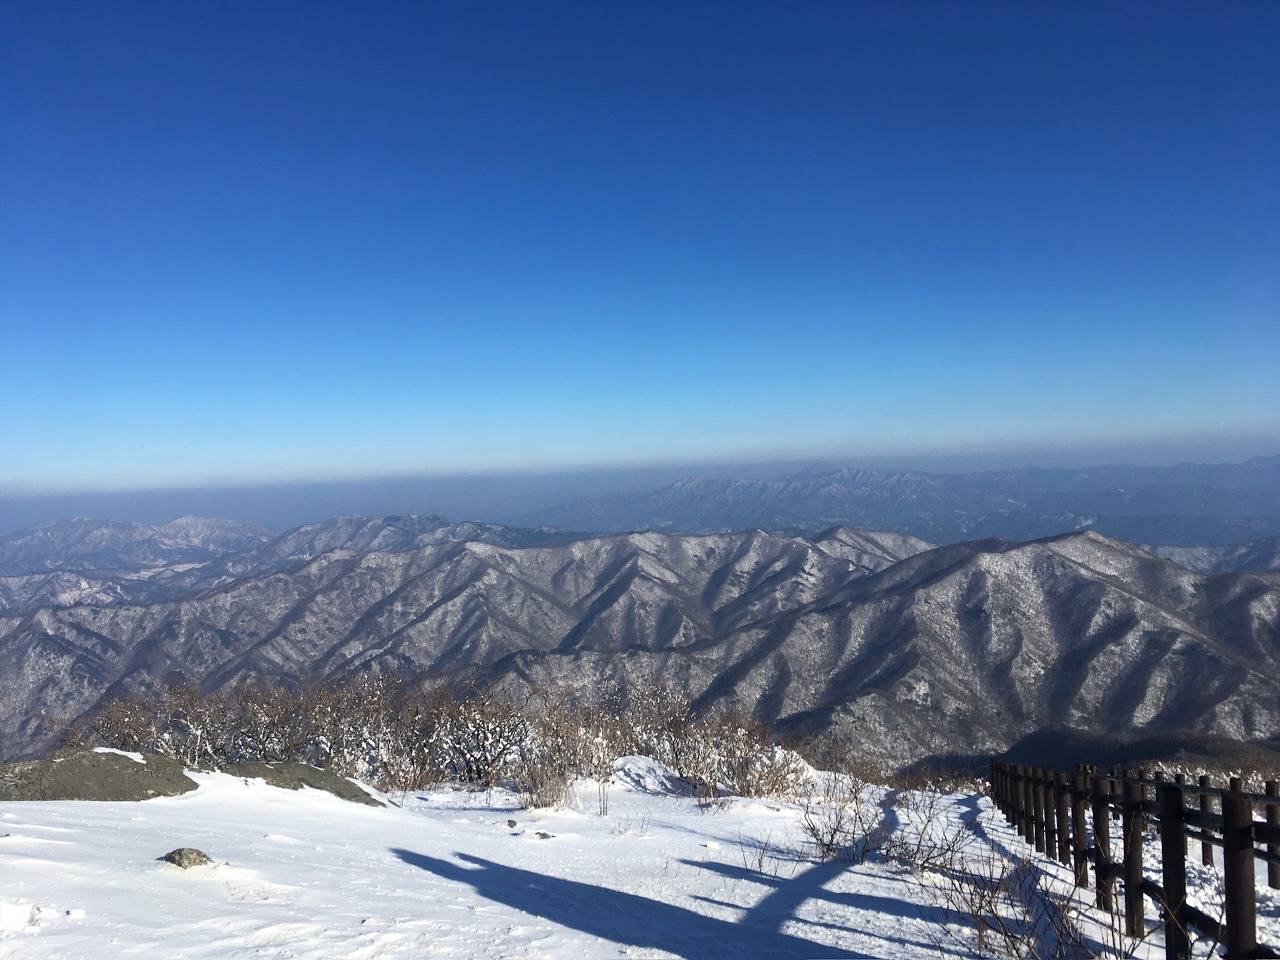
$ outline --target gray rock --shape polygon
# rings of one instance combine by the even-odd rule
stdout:
[[[506,821],[508,828],[514,829],[518,826],[518,822],[513,819],[509,819]]]
[[[213,863],[212,859],[198,849],[185,847],[172,850],[158,859],[171,863],[183,869],[188,869],[192,867],[208,865]]]
[[[270,785],[286,789],[297,790],[306,787],[325,791],[350,802],[373,806],[384,806],[353,782],[332,772],[297,762],[245,762],[228,765],[222,768],[223,772],[245,778],[260,778]]]
[[[65,752],[49,759],[0,765],[0,801],[29,801],[36,800],[139,801],[165,796],[176,796],[196,789],[196,783],[185,775],[183,765],[172,759],[145,753],[143,764],[120,754],[78,750]]]

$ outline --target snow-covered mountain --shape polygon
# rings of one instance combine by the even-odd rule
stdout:
[[[262,575],[294,566],[333,550],[398,553],[436,544],[465,541],[511,546],[549,545],[574,540],[574,535],[550,529],[536,530],[473,522],[452,523],[436,516],[408,514],[384,517],[343,517],[307,524],[277,536],[259,527],[232,521],[187,517],[156,527],[116,522],[64,521],[25,530],[11,536],[15,546],[1,570],[8,569],[9,575],[0,575],[0,616],[26,612],[42,606],[103,605],[121,602],[148,603],[184,597],[224,585],[248,575]]]
[[[1271,536],[1232,546],[1206,547],[1183,547],[1153,546],[1149,548],[1155,554],[1195,570],[1214,573],[1223,572],[1268,571],[1280,570],[1280,536]]]
[[[341,549],[363,552],[399,553],[432,545],[453,542],[474,542],[508,546],[530,546],[566,542],[574,537],[553,528],[530,529],[478,522],[452,522],[435,515],[402,514],[383,517],[342,517],[303,525],[236,555],[226,557],[222,566],[230,575],[312,559],[332,550]]]
[[[525,517],[526,522],[582,530],[617,531],[648,529],[703,532],[759,527],[816,529],[835,524],[903,531],[939,543],[998,536],[1009,539],[1034,539],[1067,530],[1088,528],[1136,542],[1184,545],[1224,545],[1280,533],[1280,456],[1235,464],[1185,464],[1173,467],[1108,466],[1077,469],[1023,469],[962,474],[856,469],[803,473],[777,479],[687,479],[642,492],[575,501]]]
[[[141,568],[170,566],[176,564],[203,563],[227,553],[245,550],[270,539],[273,533],[259,525],[238,521],[187,516],[159,525],[107,520],[73,519],[55,521],[0,536],[0,576],[12,576],[51,571],[135,571]]]
[[[300,528],[250,550],[157,578],[47,585],[37,602],[0,620],[0,727],[17,732],[7,749],[46,744],[60,722],[91,708],[106,693],[148,687],[180,673],[210,688],[258,679],[302,681],[358,670],[467,675],[518,686],[571,677],[624,683],[651,674],[687,684],[702,705],[734,704],[795,733],[833,735],[897,760],[998,749],[1043,726],[1067,723],[1090,730],[1197,731],[1251,740],[1280,734],[1280,579],[1273,574],[1197,573],[1137,547],[1088,531],[1023,543],[989,540],[936,547],[903,535],[835,528],[809,538],[759,531],[690,535],[649,532],[593,536],[395,517],[344,519]]]

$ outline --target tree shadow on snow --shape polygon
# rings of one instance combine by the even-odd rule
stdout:
[[[637,895],[529,871],[461,853],[454,854],[469,867],[403,849],[391,849],[401,861],[443,878],[468,885],[485,898],[608,941],[671,952],[690,960],[718,960],[735,957],[766,957],[782,959],[870,957],[784,933],[779,929],[797,908],[834,875],[829,864],[822,864],[783,884],[796,887],[784,894],[776,889],[736,923],[706,916],[681,907]]]

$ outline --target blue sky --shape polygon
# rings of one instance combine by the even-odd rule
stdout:
[[[1246,439],[1280,450],[1280,69],[1273,58],[1278,4],[384,4],[8,4],[0,17],[0,321],[6,410],[0,421],[0,485],[22,490],[377,474],[395,471],[540,468],[727,457],[902,455],[952,449]]]

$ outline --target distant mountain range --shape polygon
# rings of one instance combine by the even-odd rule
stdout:
[[[298,683],[360,670],[469,677],[520,687],[566,680],[628,684],[643,675],[687,684],[702,705],[733,704],[794,734],[824,734],[902,764],[933,754],[972,754],[1001,748],[1039,729],[1064,724],[1104,733],[1192,731],[1249,740],[1280,736],[1280,572],[1217,572],[1266,557],[1266,545],[1184,557],[1201,571],[1090,530],[1024,542],[990,539],[939,546],[904,533],[834,527],[800,536],[766,532],[569,534],[557,529],[467,523],[410,515],[326,520],[272,537],[243,525],[188,519],[158,527],[81,521],[56,523],[0,538],[0,725],[8,754],[47,746],[60,723],[92,708],[105,694],[148,688],[180,674],[210,689],[261,679]],[[901,498],[919,482],[907,477],[898,488]]]
[[[1271,536],[1237,545],[1214,547],[1189,547],[1153,546],[1149,549],[1157,555],[1174,561],[1192,570],[1212,573],[1280,570],[1280,536]]]
[[[1182,546],[1225,546],[1280,534],[1280,456],[1255,458],[1241,464],[1186,464],[1169,467],[1109,466],[1072,469],[1029,468],[964,474],[847,469],[798,474],[778,479],[688,479],[638,493],[579,500],[520,518],[522,524],[607,532],[650,529],[686,532],[708,532],[749,528],[815,530],[837,524],[902,531],[938,543],[993,537],[1024,540],[1085,528],[1135,542]]]
[[[82,518],[56,521],[0,536],[0,576],[27,574],[39,571],[113,571],[168,566],[185,563],[203,563],[228,553],[244,550],[273,539],[274,534],[266,528],[246,522],[185,516],[160,526],[121,521],[101,521]]]

